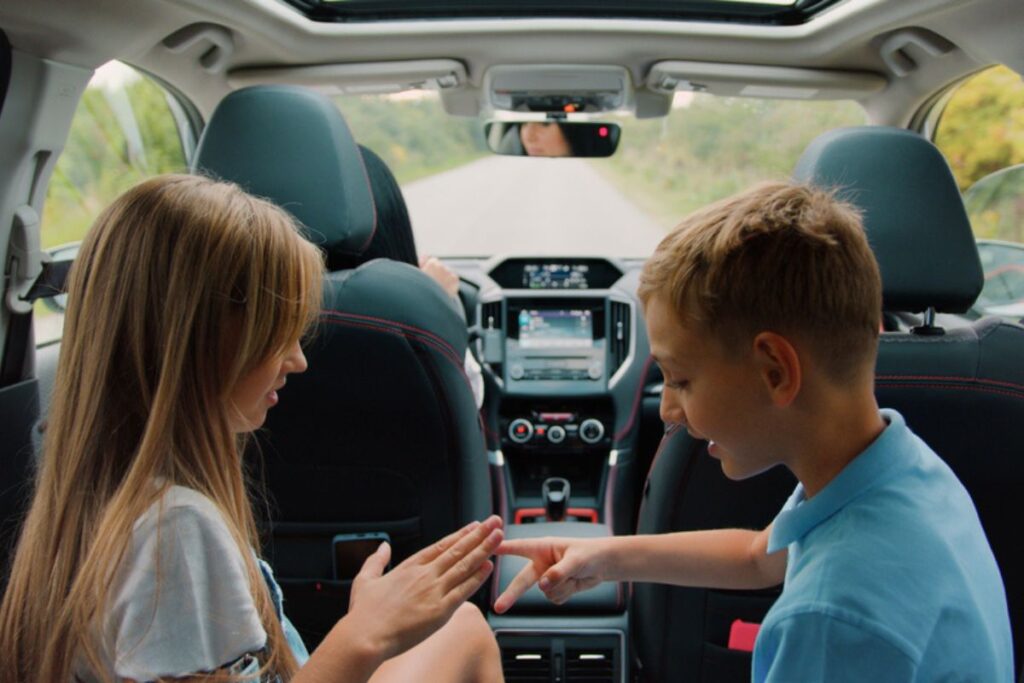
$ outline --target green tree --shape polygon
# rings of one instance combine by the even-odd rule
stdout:
[[[936,133],[935,142],[948,160],[961,190],[965,190],[983,177],[1008,166],[1024,163],[1024,84],[1020,75],[1005,67],[1000,66],[985,70],[969,79],[958,88],[943,111]]]
[[[667,118],[658,120],[639,120],[622,117],[617,121],[623,127],[620,149],[611,159],[594,162],[666,228],[675,225],[685,215],[707,204],[746,188],[759,181],[786,179],[804,148],[817,135],[832,128],[865,123],[865,112],[853,102],[811,102],[714,97],[709,95],[696,95],[684,106],[676,107]]]
[[[187,167],[177,127],[164,90],[142,75],[118,86],[92,84],[86,89],[74,116],[68,138],[50,181],[42,221],[41,239],[44,247],[80,240],[97,216],[116,196],[143,179],[163,173],[184,171]]]

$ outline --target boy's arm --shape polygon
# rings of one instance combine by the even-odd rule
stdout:
[[[761,531],[725,529],[637,536],[615,537],[610,539],[608,580],[658,583],[685,586],[732,589],[754,589],[775,586],[783,581],[786,565],[786,551],[770,555],[766,552],[771,526]]]
[[[562,603],[575,593],[592,587],[603,581],[653,582],[677,585],[735,589],[752,589],[772,586],[783,582],[786,565],[786,550],[768,556],[766,551],[771,526],[761,531],[735,530],[715,530],[639,536],[624,536],[595,539],[554,538],[506,541],[498,549],[497,554],[515,554],[531,560],[494,604],[495,612],[503,613],[536,582],[552,602]]]

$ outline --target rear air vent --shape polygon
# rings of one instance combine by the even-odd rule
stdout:
[[[551,682],[551,662],[549,648],[507,648],[502,650],[502,664],[506,683],[547,683]]]
[[[610,301],[610,318],[608,346],[610,355],[610,368],[609,375],[613,375],[622,365],[628,356],[630,345],[630,306],[626,302]]]
[[[566,672],[565,679],[566,683],[615,683],[615,670],[612,649],[575,649],[571,648],[566,650]]]

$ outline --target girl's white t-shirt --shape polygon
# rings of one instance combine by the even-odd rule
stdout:
[[[147,681],[162,677],[178,677],[221,668],[264,648],[267,638],[251,595],[244,560],[219,511],[211,500],[194,490],[174,485],[135,523],[129,548],[112,584],[103,637],[96,643],[108,668],[116,677]],[[99,679],[83,670],[77,676],[87,683]]]

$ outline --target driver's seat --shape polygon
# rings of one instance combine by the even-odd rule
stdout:
[[[309,371],[290,377],[258,438],[271,502],[269,554],[284,591],[289,615],[312,648],[346,611],[348,582],[333,573],[333,538],[340,533],[385,532],[391,537],[395,562],[472,520],[485,518],[492,511],[488,463],[481,423],[463,367],[468,331],[454,301],[430,278],[410,265],[382,259],[326,275],[319,329],[306,348]],[[360,152],[333,102],[313,92],[295,87],[261,86],[236,91],[222,100],[210,120],[196,151],[195,170],[237,183],[287,209],[301,222],[308,237],[326,251],[328,266],[362,253],[377,226],[371,191]]]

